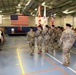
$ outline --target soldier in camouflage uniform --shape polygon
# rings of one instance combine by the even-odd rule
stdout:
[[[62,34],[62,31],[60,26],[58,26],[56,30],[57,31],[57,35],[56,39],[57,41],[56,42],[57,48],[56,46],[57,51],[60,51],[60,48],[58,43],[59,43],[60,38]]]
[[[27,34],[27,39],[29,42],[30,51],[30,55],[32,55],[34,52],[35,40],[35,32],[33,31],[33,27],[30,27],[30,30]]]
[[[50,38],[49,31],[49,27],[50,26],[46,25],[44,31],[43,29],[43,34],[44,42],[45,52],[48,52],[49,44]]]
[[[73,30],[71,29],[71,25],[70,24],[66,24],[66,30],[64,30],[60,39],[60,43],[59,41],[60,47],[62,43],[63,47],[63,55],[64,59],[63,60],[63,64],[64,66],[68,66],[68,65],[70,62],[70,50],[72,47],[75,41],[75,34]]]
[[[41,25],[40,24],[37,28],[36,34],[35,35],[37,39],[38,52],[38,54],[41,54],[42,50],[42,46],[43,40],[42,31],[43,29]]]
[[[55,43],[57,33],[56,32],[55,26],[53,25],[52,24],[50,31],[49,30],[50,38],[51,51],[54,52],[55,46],[56,41]]]

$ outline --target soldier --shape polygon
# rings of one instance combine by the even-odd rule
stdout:
[[[3,42],[2,30],[2,28],[0,28],[0,52],[1,50],[1,45]]]
[[[46,25],[44,30],[43,31],[44,42],[45,52],[49,53],[48,52],[49,44],[50,39],[49,32],[49,27],[50,26]]]
[[[54,52],[55,46],[56,34],[56,30],[54,25],[52,25],[50,31],[49,30],[50,38],[51,50],[53,52]]]
[[[72,47],[75,41],[75,34],[73,30],[71,29],[71,25],[70,24],[66,24],[66,30],[64,30],[60,39],[60,43],[59,41],[60,47],[62,43],[63,47],[63,55],[64,59],[63,60],[63,64],[64,66],[68,66],[70,62],[70,50]]]
[[[35,32],[33,31],[33,27],[30,27],[30,30],[27,34],[27,39],[29,42],[30,51],[30,55],[32,55],[34,52],[35,40]]]
[[[41,25],[40,24],[37,28],[36,34],[35,35],[37,39],[38,52],[38,54],[41,54],[42,50],[42,45],[43,41],[42,32],[43,29]]]
[[[57,51],[60,51],[60,48],[58,43],[59,43],[60,38],[62,34],[62,31],[60,26],[58,26],[56,32],[57,30],[57,36],[56,40],[58,41],[56,41],[57,49],[56,47]]]

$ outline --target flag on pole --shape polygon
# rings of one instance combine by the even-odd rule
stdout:
[[[51,24],[54,25],[54,16],[52,12],[51,15]]]
[[[43,23],[43,29],[44,29],[46,24],[47,24],[46,12],[46,6],[44,6],[44,12]]]
[[[39,4],[38,11],[38,25],[41,24],[41,6]]]

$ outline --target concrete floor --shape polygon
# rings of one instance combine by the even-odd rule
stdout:
[[[71,51],[71,65],[70,63],[69,67],[64,67],[62,64],[63,59],[62,55],[63,57],[62,51],[58,52],[56,51],[53,53],[52,54],[49,48],[49,53],[43,53],[40,55],[37,54],[37,47],[35,48],[35,52],[33,56],[28,55],[30,54],[29,50],[30,51],[28,44],[28,40],[27,42],[26,37],[20,36],[16,37],[12,36],[14,37],[6,37],[6,41],[2,47],[2,51],[0,51],[0,75],[76,75],[76,52],[75,53],[76,48],[73,48]]]

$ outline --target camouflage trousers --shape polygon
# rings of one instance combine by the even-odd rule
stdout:
[[[45,52],[47,50],[48,52],[49,46],[49,42],[50,44],[49,39],[47,40],[44,39],[44,46]]]
[[[41,50],[42,52],[42,48],[43,40],[41,36],[37,38],[37,45],[39,53]]]
[[[30,52],[34,52],[35,44],[34,42],[29,42]]]
[[[53,51],[56,47],[56,42],[54,40],[50,40],[51,51],[52,49]]]
[[[42,43],[37,43],[38,49],[38,51],[41,51],[42,49]]]
[[[64,63],[68,64],[70,61],[70,50],[64,49],[63,50],[63,63]]]

